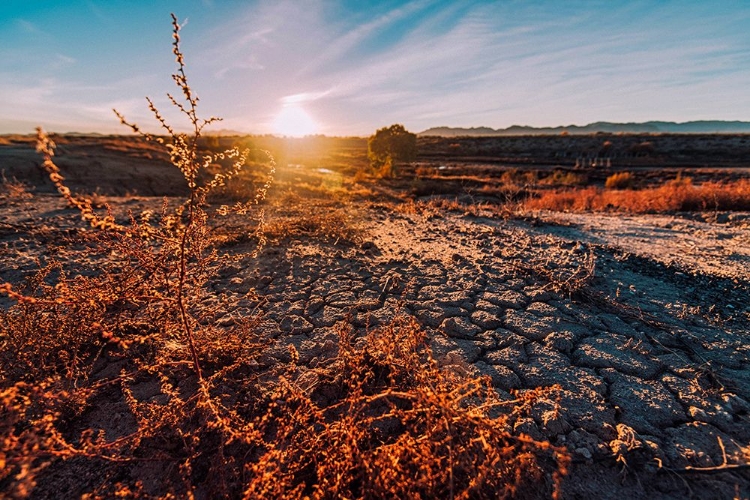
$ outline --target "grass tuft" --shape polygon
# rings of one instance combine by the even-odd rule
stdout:
[[[605,189],[632,189],[635,184],[635,179],[631,172],[620,172],[607,177],[605,184]]]

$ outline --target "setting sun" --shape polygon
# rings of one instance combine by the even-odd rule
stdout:
[[[273,122],[274,131],[278,134],[294,137],[299,137],[316,133],[318,127],[316,122],[307,112],[297,105],[286,105],[275,118]]]

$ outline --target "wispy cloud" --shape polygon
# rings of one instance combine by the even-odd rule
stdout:
[[[632,2],[501,2],[482,0],[447,2],[437,0],[357,2],[338,0],[257,0],[244,6],[204,0],[190,3],[183,15],[193,16],[183,33],[191,82],[209,110],[226,118],[222,126],[263,133],[284,106],[300,106],[324,126],[325,133],[368,134],[377,127],[400,121],[415,131],[437,125],[475,126],[554,125],[605,120],[617,121],[700,118],[735,119],[750,116],[750,39],[747,35],[750,11],[715,0],[653,3],[643,0]],[[124,101],[136,119],[144,117],[140,101],[129,97],[147,94],[160,97],[169,83],[168,70],[160,80],[151,71],[172,58],[168,52],[161,58],[123,46],[119,54],[121,75],[91,63],[91,53],[55,42],[68,34],[32,16],[18,15],[0,41],[0,113],[23,101],[27,115],[41,116],[43,109],[72,114],[101,112],[107,103]],[[82,6],[94,20],[116,16],[117,6],[88,0]],[[87,84],[101,90],[81,91]]]
[[[632,7],[611,8],[607,16],[559,12],[513,11],[499,4],[477,4],[454,16],[450,25],[437,32],[433,27],[445,11],[438,8],[411,25],[397,42],[370,48],[372,32],[385,31],[430,3],[426,2],[405,10],[394,11],[339,37],[340,22],[327,25],[319,14],[306,33],[310,39],[327,41],[326,48],[299,71],[298,88],[331,89],[322,99],[326,104],[347,101],[370,123],[375,119],[407,121],[418,127],[439,123],[477,124],[477,120],[491,120],[491,125],[504,126],[514,123],[557,124],[567,120],[631,119],[628,109],[633,107],[644,120],[650,107],[656,113],[687,100],[681,95],[669,95],[669,88],[676,86],[692,93],[707,91],[701,82],[713,82],[717,89],[727,86],[718,76],[736,71],[748,79],[747,67],[739,64],[747,52],[721,42],[705,44],[715,39],[710,31],[697,36],[693,25],[691,34],[661,30],[658,19],[647,18],[660,13],[649,11],[639,14],[647,19],[633,17]],[[340,112],[331,118],[340,123],[359,123],[359,119]]]
[[[15,132],[31,132],[35,126],[43,126],[48,130],[64,132],[73,131],[126,132],[119,124],[112,111],[113,106],[134,121],[141,123],[148,129],[154,129],[153,120],[144,98],[126,97],[112,98],[113,95],[128,96],[127,89],[139,84],[140,77],[122,80],[115,85],[103,85],[67,82],[55,77],[49,77],[38,79],[13,80],[12,75],[0,72],[0,133]],[[25,130],[7,128],[24,124]],[[171,118],[177,115],[167,109],[165,114]]]
[[[17,19],[16,24],[19,28],[27,33],[32,34],[39,34],[43,31],[33,23],[27,20],[23,19]]]
[[[281,102],[286,105],[298,105],[303,103],[312,102],[316,101],[330,94],[330,89],[329,91],[315,92],[307,92],[285,96],[281,98]]]
[[[101,22],[105,22],[108,23],[112,21],[112,20],[97,3],[92,0],[86,0],[85,3],[90,12]]]

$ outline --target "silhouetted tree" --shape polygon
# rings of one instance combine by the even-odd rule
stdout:
[[[373,167],[378,169],[380,174],[384,176],[391,176],[395,175],[395,169],[397,164],[413,161],[416,157],[417,152],[416,135],[406,130],[402,124],[394,124],[389,127],[385,127],[380,129],[372,136],[368,140],[368,157]]]

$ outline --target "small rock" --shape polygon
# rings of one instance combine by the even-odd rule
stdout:
[[[724,401],[724,405],[727,410],[732,413],[745,412],[750,412],[750,404],[745,400],[739,396],[735,394],[731,393],[726,393],[722,395],[722,400]]]
[[[528,302],[528,298],[524,295],[514,290],[507,290],[495,293],[491,292],[486,292],[481,295],[481,299],[494,305],[505,308],[520,309]]]
[[[419,321],[423,324],[433,328],[439,327],[444,320],[445,316],[444,312],[440,310],[433,310],[423,309],[417,311],[416,316]]]
[[[237,276],[233,276],[229,281],[226,287],[227,290],[238,293],[247,293],[250,289],[249,285],[245,285],[243,278]]]
[[[482,310],[478,310],[471,314],[471,322],[486,330],[493,330],[502,326],[502,320],[492,313]]]
[[[288,315],[281,320],[280,325],[281,330],[287,333],[296,334],[306,334],[312,332],[314,328],[313,324],[300,316],[292,315]]]
[[[555,435],[562,434],[568,431],[571,427],[569,423],[565,420],[560,411],[548,410],[541,415],[542,424],[546,430]]]
[[[502,365],[511,367],[520,365],[528,362],[528,357],[524,348],[524,344],[519,342],[497,350],[488,352],[485,356],[486,359],[489,364],[498,365]]]
[[[545,340],[548,345],[560,352],[568,354],[572,351],[574,346],[573,341],[573,337],[572,333],[568,332],[554,332],[548,336]]]
[[[617,438],[618,434],[617,429],[610,424],[606,422],[602,424],[602,426],[596,433],[600,438],[607,440],[611,440]]]
[[[532,417],[525,417],[517,420],[514,426],[514,433],[519,434],[525,434],[529,436],[533,439],[539,441],[543,441],[544,437]]]
[[[460,338],[473,338],[483,330],[470,322],[467,318],[461,317],[451,317],[453,318],[448,318],[442,322],[440,329],[445,332],[448,336]]]
[[[644,380],[634,376],[622,374],[610,368],[600,370],[600,375],[610,384],[609,401],[622,409],[621,422],[633,428],[636,432],[657,435],[661,435],[659,430],[687,420],[687,416],[682,407],[675,398],[661,382]]]
[[[517,375],[510,369],[502,365],[489,365],[483,361],[479,361],[474,364],[482,376],[483,375],[489,376],[494,387],[505,390],[516,389],[521,386],[521,382]]]
[[[313,296],[309,300],[305,309],[305,316],[311,316],[315,314],[324,306],[325,302],[323,298],[319,296]]]
[[[688,415],[695,420],[703,422],[709,422],[709,418],[706,412],[702,409],[694,406],[690,406],[688,410]]]
[[[545,302],[535,301],[530,304],[525,310],[539,317],[547,317],[551,316],[554,317],[560,314],[560,311],[554,306]]]

